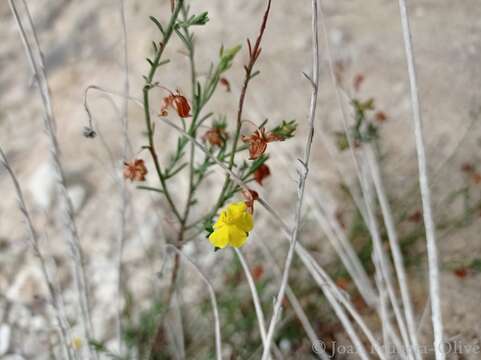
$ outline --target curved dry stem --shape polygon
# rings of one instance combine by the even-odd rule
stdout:
[[[35,59],[41,56],[41,49],[34,35],[34,46],[31,45],[21,20],[14,0],[9,0],[9,4],[21,37],[25,50],[27,58],[38,83],[38,88],[44,109],[45,115],[45,119],[44,124],[49,144],[50,160],[56,172],[59,193],[64,205],[64,230],[66,234],[66,241],[71,253],[73,272],[78,295],[78,299],[81,312],[81,320],[85,338],[88,341],[93,339],[93,331],[89,305],[88,287],[84,267],[83,253],[80,245],[80,241],[74,217],[74,213],[72,204],[67,192],[64,172],[59,158],[60,153],[55,132],[55,119],[52,109],[47,77],[42,62]],[[89,348],[89,356],[96,359],[98,355]],[[28,12],[28,5],[24,3],[24,4]],[[34,28],[33,23],[30,22],[30,26]],[[35,48],[37,56],[33,53]],[[29,21],[32,19],[28,17]]]
[[[69,360],[73,359],[68,342],[68,338],[69,326],[61,308],[59,297],[54,284],[48,273],[46,261],[40,249],[38,236],[25,202],[22,190],[17,178],[11,167],[5,154],[2,148],[0,146],[0,162],[7,171],[13,183],[17,198],[19,209],[23,216],[29,232],[30,244],[35,254],[39,261],[42,275],[47,286],[51,304],[54,310],[57,323],[57,330],[65,357]]]
[[[287,286],[286,295],[292,307],[303,327],[308,337],[312,344],[317,344],[320,340],[315,331],[310,323],[308,318],[295,294],[289,286]],[[264,242],[260,240],[259,245],[264,254],[265,258],[269,261],[269,265],[271,269],[273,269],[279,279],[281,279],[282,273],[281,269],[276,262],[273,256],[272,252]],[[330,358],[323,348],[321,347],[317,349],[316,355],[323,360],[329,360]]]
[[[299,171],[298,199],[295,217],[294,227],[291,234],[290,245],[284,267],[281,283],[274,307],[273,313],[269,327],[266,343],[262,359],[267,360],[269,356],[270,345],[273,340],[276,325],[279,319],[279,314],[286,289],[289,275],[290,268],[292,263],[299,234],[299,228],[301,219],[306,180],[308,175],[311,149],[314,133],[314,124],[316,115],[320,68],[319,61],[319,46],[318,23],[318,0],[312,0],[312,34],[313,38],[312,55],[312,79],[309,79],[312,85],[312,89],[308,121],[309,123],[309,131],[306,141],[304,159],[299,161],[302,167]]]
[[[234,248],[235,252],[238,257],[241,264],[244,272],[246,276],[254,305],[258,321],[259,329],[264,348],[266,344],[266,330],[265,319],[258,293],[256,287],[255,283],[248,265],[242,253],[238,248]]]
[[[120,192],[121,202],[119,210],[119,216],[120,222],[117,246],[117,295],[118,299],[117,308],[117,337],[120,353],[122,350],[122,301],[123,297],[122,286],[123,279],[122,278],[122,258],[126,234],[126,215],[128,204],[128,197],[127,188],[125,182],[120,179]],[[128,123],[128,112],[129,106],[127,98],[130,92],[129,74],[128,53],[127,32],[126,25],[125,4],[124,0],[118,0],[121,20],[122,32],[124,70],[124,93],[126,97],[123,99],[122,114],[122,135],[123,139],[122,156],[122,161],[127,161],[129,148]]]
[[[417,335],[411,298],[408,285],[406,272],[403,258],[396,229],[392,215],[392,211],[386,194],[376,156],[371,146],[368,146],[366,152],[367,161],[373,180],[375,188],[380,205],[388,235],[389,242],[400,289],[404,309],[404,313],[408,328],[411,341],[415,349],[419,349],[419,343]],[[415,352],[416,359],[420,360],[422,356],[417,352]]]
[[[221,332],[220,331],[220,320],[215,292],[213,287],[211,283],[206,276],[190,257],[185,254],[175,246],[168,243],[165,247],[174,251],[180,256],[184,258],[196,271],[200,276],[206,285],[207,285],[213,309],[214,320],[215,334],[215,338],[216,356],[217,360],[222,360]]]

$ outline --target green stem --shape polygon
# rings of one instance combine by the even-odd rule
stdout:
[[[181,8],[183,4],[183,0],[178,0],[177,5],[170,19],[166,32],[164,33],[163,40],[158,49],[156,55],[152,64],[143,89],[143,100],[148,140],[149,145],[147,147],[152,157],[154,163],[155,169],[161,184],[161,186],[167,201],[177,219],[181,222],[181,217],[177,209],[167,188],[166,182],[160,166],[160,163],[155,148],[153,127],[152,124],[150,112],[149,92],[152,87],[152,81],[157,69],[158,69],[163,52],[174,30],[175,24]]]

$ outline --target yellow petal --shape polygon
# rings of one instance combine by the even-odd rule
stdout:
[[[243,214],[247,212],[247,207],[245,203],[243,202],[237,202],[239,203],[234,203],[229,205],[227,209],[227,215],[229,219],[229,220],[234,222],[236,221],[243,216]]]
[[[212,233],[211,233],[209,237],[209,241],[214,247],[223,248],[228,245],[229,241],[229,233],[228,226],[220,226]]]
[[[246,232],[250,232],[252,230],[253,226],[253,217],[250,213],[246,211],[243,215],[236,223],[237,226],[242,230]]]
[[[253,219],[251,214],[247,211],[247,207],[245,202],[240,202],[229,205],[227,209],[227,213],[226,217],[228,222],[232,225],[239,227],[242,231],[248,232],[252,230],[253,226]]]
[[[235,226],[233,226],[229,228],[229,236],[230,234],[229,241],[229,245],[233,247],[238,248],[240,247],[246,242],[247,238],[247,233],[241,229]]]

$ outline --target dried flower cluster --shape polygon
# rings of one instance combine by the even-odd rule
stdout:
[[[132,161],[124,163],[123,175],[125,179],[127,179],[131,181],[145,181],[145,176],[146,176],[148,172],[143,159],[137,159]]]

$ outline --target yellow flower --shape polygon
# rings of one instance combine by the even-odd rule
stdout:
[[[252,230],[253,226],[253,217],[247,210],[247,205],[243,202],[229,204],[221,213],[217,221],[213,227],[215,231],[209,235],[209,240],[212,245],[217,248],[223,248],[229,245],[237,248],[242,246],[245,242],[247,238],[248,232]]]
[[[80,337],[77,336],[73,338],[71,342],[71,345],[73,349],[79,351],[82,346],[82,341]]]

